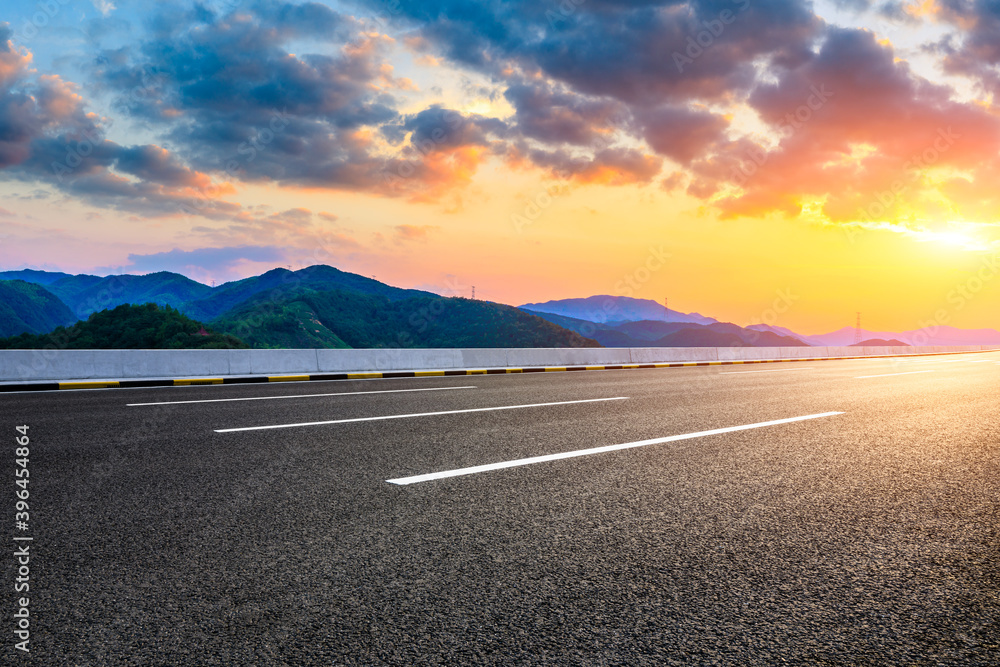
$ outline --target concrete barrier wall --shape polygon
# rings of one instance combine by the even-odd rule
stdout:
[[[629,348],[631,363],[651,363],[693,361],[719,361],[719,348]]]
[[[630,352],[630,348],[521,348],[506,350],[506,367],[562,366],[609,365],[632,363]]]
[[[599,365],[693,361],[719,361],[941,353],[999,349],[994,346],[927,346],[913,347],[642,348],[526,348],[464,349],[378,349],[356,350],[306,349],[274,350],[0,350],[0,381],[16,381],[169,377],[207,377],[233,375],[268,375],[334,372]]]

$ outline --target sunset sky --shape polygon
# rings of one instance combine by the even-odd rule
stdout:
[[[219,283],[272,269],[324,263],[401,286],[476,297],[512,304],[607,293],[647,298],[743,325],[760,321],[779,299],[784,312],[771,322],[809,335],[852,325],[858,310],[867,330],[910,330],[932,322],[968,328],[1000,327],[1000,101],[1000,3],[977,0],[797,2],[793,0],[712,0],[703,2],[391,0],[311,3],[241,0],[160,3],[123,0],[2,0],[0,15],[0,269],[30,268],[103,274],[168,270]]]

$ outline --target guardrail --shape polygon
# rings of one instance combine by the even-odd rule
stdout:
[[[540,348],[388,349],[180,350],[0,350],[0,382],[17,382],[47,380],[190,377],[412,370],[486,369],[540,366],[573,366],[779,359],[808,359],[837,357],[920,355],[1000,349],[995,346],[922,346],[918,347],[773,347],[679,348]]]

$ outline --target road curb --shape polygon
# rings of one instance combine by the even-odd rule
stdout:
[[[997,350],[944,352],[898,355],[870,355],[776,359],[701,361],[573,366],[552,366],[508,368],[427,370],[403,371],[383,371],[256,376],[155,379],[129,379],[98,381],[65,381],[0,384],[0,392],[14,392],[121,388],[141,388],[183,386],[348,380],[365,379],[385,379],[533,373],[538,372],[563,372],[607,370],[658,369],[671,368],[821,361],[921,357],[992,352]]]

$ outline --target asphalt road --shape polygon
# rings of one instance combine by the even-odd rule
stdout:
[[[7,535],[31,535],[30,659],[13,648],[15,558],[3,558],[5,664],[264,665],[649,664],[1000,665],[1000,352],[903,360],[848,360],[753,366],[1,394],[2,424],[10,439],[2,461]],[[30,529],[14,531],[15,425],[30,426]],[[421,475],[570,452],[573,456],[419,482]],[[609,451],[584,450],[712,431],[718,432]]]

